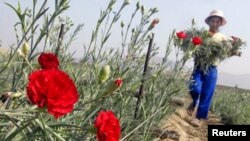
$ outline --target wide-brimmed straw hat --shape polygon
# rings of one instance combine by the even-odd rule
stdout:
[[[215,10],[211,11],[209,15],[205,20],[205,21],[208,25],[209,19],[211,17],[216,16],[221,18],[222,20],[222,26],[226,24],[227,22],[225,18],[222,10]]]

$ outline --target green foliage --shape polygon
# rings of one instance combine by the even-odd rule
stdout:
[[[212,105],[212,107],[213,111],[221,117],[222,122],[223,122],[226,124],[250,124],[250,104],[249,106],[250,98],[250,92],[231,90],[223,90],[217,92],[215,98],[214,96],[214,101]]]

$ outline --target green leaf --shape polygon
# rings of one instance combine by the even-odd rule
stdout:
[[[96,134],[97,130],[94,126],[91,126],[90,128],[89,126],[88,133],[92,134]]]
[[[23,130],[31,124],[33,122],[30,122],[26,124],[16,130],[12,133],[6,138],[5,137],[5,141],[12,141],[12,140],[15,136],[21,132],[23,131],[21,130]]]
[[[37,20],[47,12],[49,8],[47,8],[41,12],[37,15],[35,19]]]
[[[134,91],[134,90],[138,89],[141,84],[141,83],[142,82],[138,81],[133,84],[132,85],[130,89],[130,90]]]
[[[105,38],[102,43],[103,44],[107,41],[111,34],[110,32]]]
[[[17,10],[19,13],[23,13],[21,11],[21,6],[19,1],[18,0],[18,5]]]
[[[6,5],[9,6],[10,8],[13,9],[17,16],[17,15],[21,22],[21,19],[22,19],[22,14],[21,13],[20,7],[19,7],[19,9],[17,9],[14,7],[11,4],[8,3],[5,3]],[[20,5],[19,6],[20,6]]]

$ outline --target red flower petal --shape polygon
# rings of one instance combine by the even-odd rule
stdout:
[[[188,36],[187,35],[185,32],[181,31],[179,32],[176,33],[176,34],[179,39],[184,39]]]
[[[29,77],[29,83],[27,87],[27,95],[30,101],[34,104],[38,105],[39,108],[46,107],[47,107],[48,112],[54,116],[56,118],[58,118],[72,111],[75,103],[77,102],[78,98],[78,93],[75,85],[68,75],[64,72],[56,69],[47,69],[45,70],[41,70],[33,72],[31,74]]]
[[[56,55],[52,53],[43,53],[39,56],[38,61],[39,63],[42,67],[42,69],[58,69],[59,63],[59,61]]]
[[[202,44],[202,39],[200,37],[196,36],[197,37],[193,37],[192,41],[194,45],[198,45]]]
[[[98,141],[119,141],[121,132],[119,121],[116,117],[112,111],[101,111],[98,115],[95,121],[95,127],[97,130],[97,137]]]
[[[47,101],[46,97],[47,89],[44,89],[44,84],[45,84],[47,79],[44,76],[44,71],[34,71],[29,77],[29,83],[27,87],[27,94],[28,98],[32,104],[36,104],[39,108],[42,108],[46,106]]]

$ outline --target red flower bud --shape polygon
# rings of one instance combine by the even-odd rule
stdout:
[[[115,83],[119,88],[122,84],[122,79],[121,78],[117,78],[115,81]]]
[[[160,20],[157,18],[153,20],[150,25],[148,29],[148,30],[152,30],[159,22]]]
[[[121,78],[119,78],[115,79],[115,80],[110,82],[107,86],[106,90],[104,91],[103,95],[107,95],[113,93],[114,92],[121,87],[123,82]]]
[[[192,38],[192,41],[194,45],[201,45],[202,43],[202,39],[200,37],[196,36]]]
[[[154,26],[159,23],[160,20],[157,18],[153,20],[151,24],[153,26]]]

